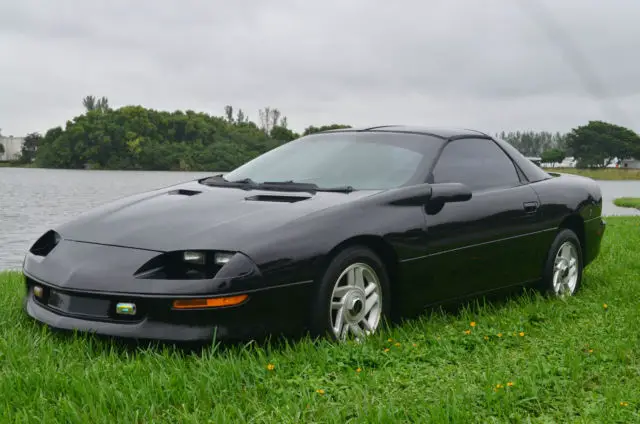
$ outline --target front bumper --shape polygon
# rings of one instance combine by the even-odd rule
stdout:
[[[208,309],[177,310],[172,308],[172,297],[140,296],[133,294],[100,294],[61,290],[25,275],[26,291],[23,306],[28,316],[55,329],[93,333],[101,335],[144,340],[155,340],[179,342],[204,342],[214,340],[231,340],[256,338],[279,332],[288,333],[303,330],[305,325],[305,308],[290,308],[283,305],[302,305],[301,300],[308,298],[312,282],[303,282],[249,293],[248,299],[240,305]],[[122,302],[136,304],[136,315],[117,315],[115,306]],[[43,294],[39,297],[34,296],[34,285],[43,288]],[[52,301],[55,293],[57,300]]]
[[[43,257],[28,252],[23,266],[26,288],[24,309],[29,316],[54,328],[87,332],[110,336],[171,341],[205,341],[213,339],[245,339],[273,333],[295,331],[305,326],[312,293],[312,282],[297,273],[273,267],[264,275],[250,259],[241,254],[236,255],[212,278],[204,280],[156,279],[135,278],[134,273],[140,266],[159,254],[159,252],[62,240]],[[236,295],[249,295],[242,304],[214,308],[176,309],[173,305],[174,300],[228,297]],[[135,304],[135,313],[131,315],[116,310],[119,303]],[[34,286],[39,286],[39,296],[34,295]]]

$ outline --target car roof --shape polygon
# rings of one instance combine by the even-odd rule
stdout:
[[[369,131],[382,132],[405,132],[429,135],[444,139],[474,137],[491,138],[488,134],[475,130],[463,128],[447,127],[414,126],[412,125],[382,125],[380,126],[376,126],[349,128],[337,129],[322,131],[323,133],[344,132],[365,132]]]

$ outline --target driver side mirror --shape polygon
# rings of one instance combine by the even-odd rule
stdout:
[[[471,189],[466,185],[461,183],[438,183],[436,184],[432,184],[432,193],[426,205],[426,210],[428,214],[434,215],[441,211],[446,203],[462,202],[470,200],[472,197]]]
[[[437,184],[432,184],[432,193],[429,202],[442,202],[444,203],[469,201],[472,197],[472,193],[470,188],[464,184],[460,183],[439,183]]]

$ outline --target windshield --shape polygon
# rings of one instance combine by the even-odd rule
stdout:
[[[285,181],[316,184],[320,187],[350,186],[357,190],[393,188],[425,181],[428,168],[442,143],[440,139],[431,136],[415,134],[403,134],[387,132],[338,132],[306,136],[272,150],[243,165],[223,177],[229,181],[237,181],[247,179],[260,183],[266,182]]]

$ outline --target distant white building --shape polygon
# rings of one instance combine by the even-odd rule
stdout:
[[[544,167],[557,168],[573,168],[575,167],[577,162],[574,157],[566,157],[562,162],[556,163],[544,163],[543,165]]]
[[[4,153],[0,155],[0,161],[5,161],[18,159],[21,155],[22,146],[24,142],[24,137],[0,136],[0,144],[2,144],[4,148]]]
[[[629,159],[625,159],[621,160],[619,164],[619,168],[638,169],[640,169],[640,160],[638,159],[631,158]]]

